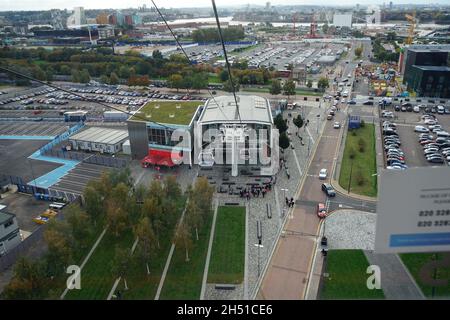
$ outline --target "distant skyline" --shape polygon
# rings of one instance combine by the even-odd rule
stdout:
[[[126,1],[122,0],[46,0],[39,1],[33,0],[0,0],[0,11],[30,10],[66,9],[71,10],[75,7],[81,6],[87,9],[113,9],[136,8],[146,4],[147,7],[152,7],[151,1],[135,0],[130,0]],[[317,5],[340,6],[354,6],[358,3],[362,5],[376,4],[381,5],[384,3],[388,5],[390,1],[376,0],[280,0],[276,1],[270,1],[271,5]],[[167,1],[161,0],[155,0],[156,4],[161,7],[173,8],[200,7],[211,7],[211,1],[207,0],[190,0],[192,1],[174,0],[169,1],[170,6],[167,6]],[[239,0],[216,0],[217,7],[242,6],[242,5],[251,4],[265,5],[267,1],[255,0],[249,0],[245,1]],[[398,0],[393,2],[395,5],[400,4],[446,4],[450,4],[448,0]]]

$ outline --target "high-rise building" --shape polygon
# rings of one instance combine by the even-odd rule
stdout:
[[[73,11],[73,14],[68,18],[67,23],[68,26],[77,26],[82,25],[87,23],[86,20],[84,9],[83,7],[75,7]]]
[[[392,10],[393,8],[393,3],[391,0],[389,4],[389,9]]]

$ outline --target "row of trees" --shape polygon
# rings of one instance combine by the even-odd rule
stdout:
[[[192,32],[192,37],[194,42],[220,42],[220,37],[217,28],[207,28],[203,29],[199,29]],[[245,33],[243,27],[239,26],[230,26],[230,27],[222,29],[222,33],[224,41],[235,41],[243,39],[245,37]]]

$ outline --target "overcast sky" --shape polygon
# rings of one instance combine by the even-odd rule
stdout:
[[[70,9],[77,6],[82,6],[88,9],[115,8],[127,8],[131,7],[136,8],[145,4],[149,7],[151,6],[151,1],[135,0],[40,0],[0,0],[0,11],[19,10],[46,10],[54,8],[61,9],[65,8]],[[390,0],[298,0],[277,0],[275,1],[270,1],[272,5],[292,5],[296,4],[300,5],[305,4],[330,5],[354,5],[358,3],[362,5],[367,4],[388,4]],[[155,0],[156,4],[161,7],[211,7],[211,1],[207,0],[192,0],[188,1],[184,0]],[[267,1],[263,0],[216,0],[217,7],[221,7],[233,5],[254,4],[264,5]],[[419,4],[430,3],[449,4],[449,0],[393,0],[393,4]]]

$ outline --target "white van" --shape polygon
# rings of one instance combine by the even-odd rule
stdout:
[[[442,105],[438,105],[437,108],[437,113],[440,114],[444,114],[445,110],[443,106]]]

